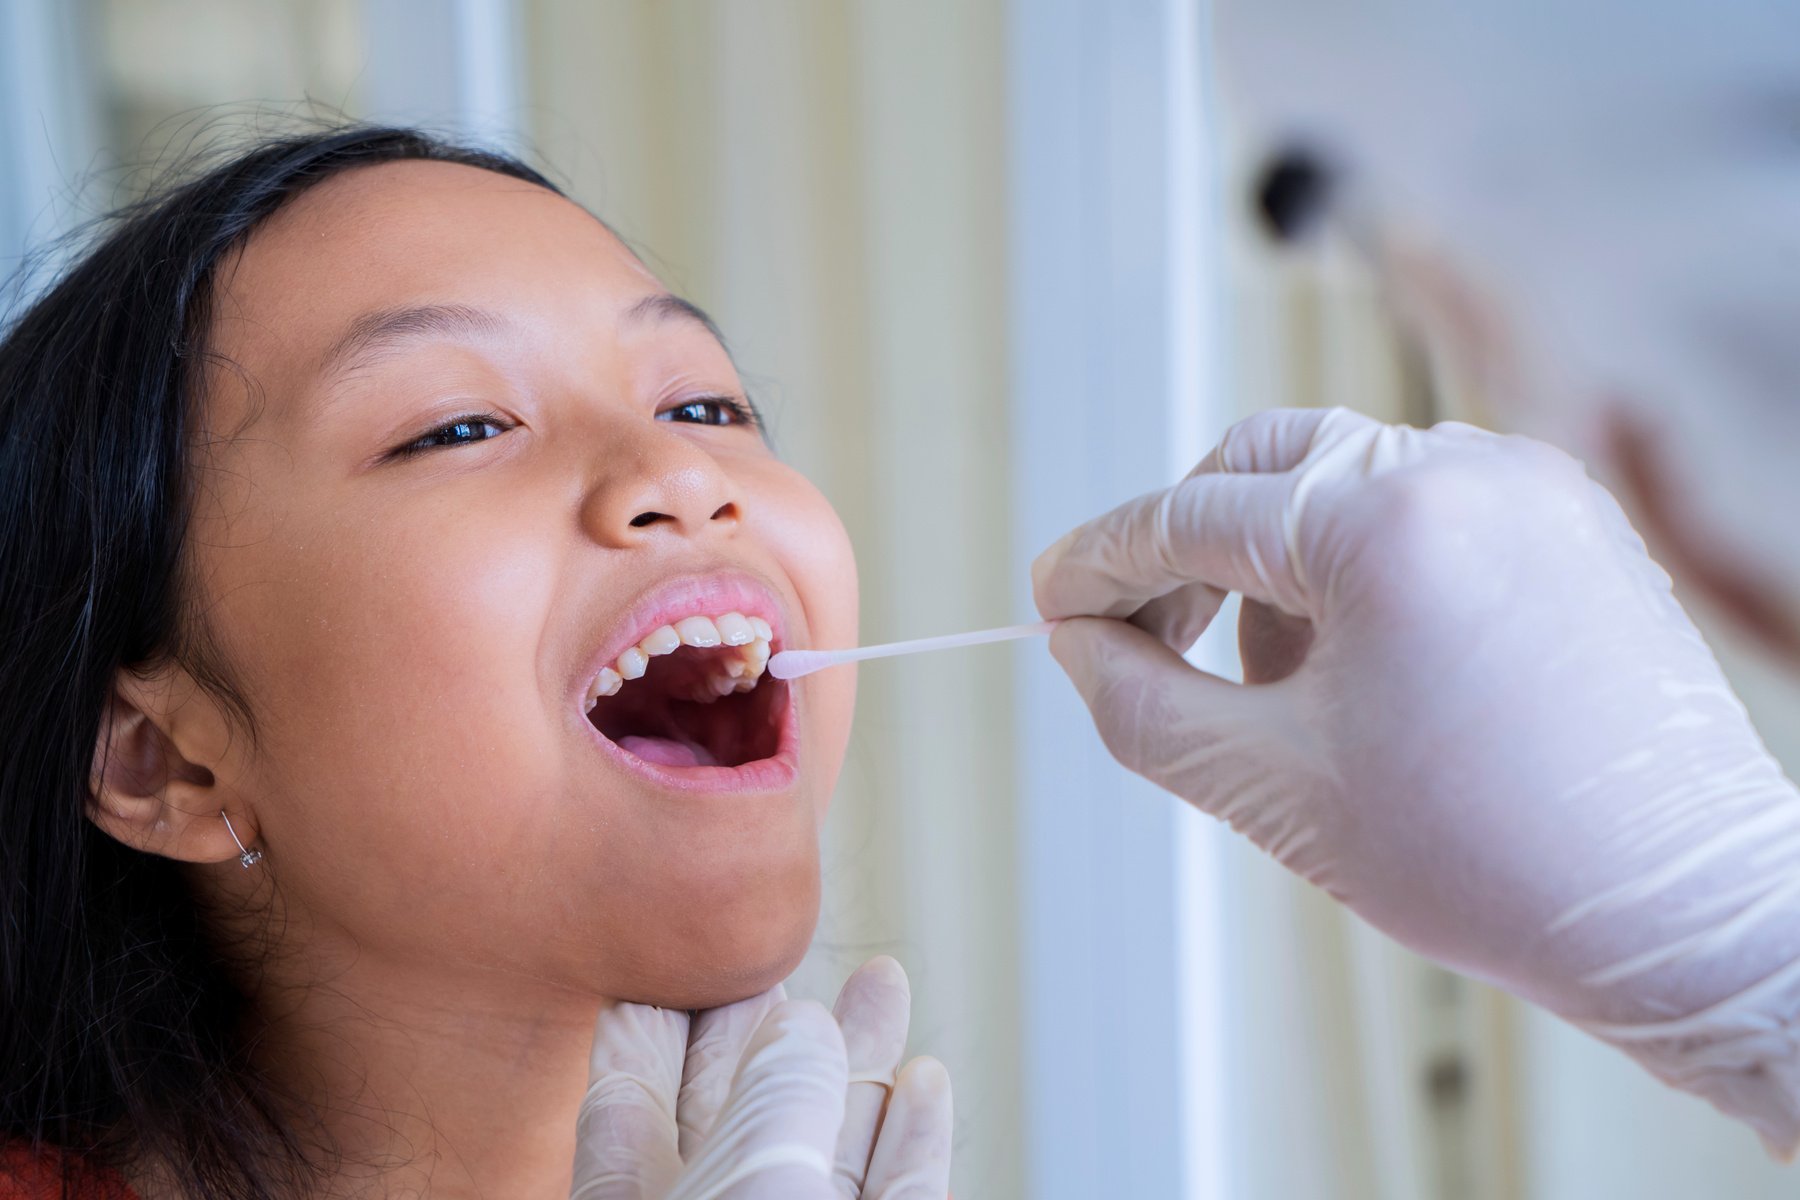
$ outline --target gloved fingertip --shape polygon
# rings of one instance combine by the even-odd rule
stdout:
[[[890,956],[880,956],[866,963],[850,976],[841,991],[833,1010],[845,1043],[848,1067],[853,1080],[891,1084],[904,1050],[910,1024],[910,987],[904,968]]]
[[[866,1017],[871,1010],[899,1009],[903,1021],[910,1008],[910,984],[904,969],[898,961],[890,956],[882,955],[868,960],[853,972],[841,989],[833,1009],[834,1016],[842,1023],[845,1019]]]
[[[887,955],[877,955],[865,961],[851,974],[840,994],[840,998],[852,989],[852,985],[880,984],[884,986],[896,988],[910,996],[910,984],[903,966],[894,957]]]
[[[1093,617],[1071,617],[1062,619],[1050,635],[1049,648],[1053,657],[1078,685],[1091,674],[1091,666],[1097,657],[1103,654],[1107,645],[1127,628],[1124,622],[1109,618]]]
[[[934,1057],[926,1055],[913,1058],[901,1070],[896,1080],[896,1091],[904,1091],[910,1099],[924,1105],[948,1107],[952,1102],[953,1089],[950,1075],[944,1064]]]

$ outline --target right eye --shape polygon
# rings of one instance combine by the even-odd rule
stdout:
[[[390,451],[389,458],[407,458],[438,448],[465,445],[487,440],[507,431],[511,426],[504,423],[502,419],[490,413],[461,415]]]

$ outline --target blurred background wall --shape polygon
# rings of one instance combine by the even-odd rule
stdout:
[[[597,0],[8,0],[0,6],[0,254],[17,256],[147,186],[159,165],[198,139],[278,128],[285,114],[323,110],[457,128],[525,153],[625,236],[666,281],[716,315],[773,427],[777,449],[817,481],[842,514],[860,553],[865,638],[884,640],[1026,619],[1020,568],[1058,522],[1168,481],[1198,436],[1260,406],[1341,403],[1391,419],[1482,418],[1482,405],[1396,333],[1373,283],[1339,247],[1287,256],[1268,245],[1245,203],[1263,149],[1234,141],[1229,97],[1212,89],[1202,0]],[[826,836],[827,895],[815,950],[791,989],[824,997],[868,953],[897,954],[914,980],[914,1047],[950,1064],[959,1108],[957,1192],[961,1197],[1214,1195],[1355,1198],[1775,1197],[1797,1181],[1764,1161],[1751,1135],[1651,1081],[1618,1055],[1481,987],[1418,963],[1261,859],[1109,768],[1075,709],[1033,646],[900,661],[865,669],[854,743]],[[1800,762],[1800,694],[1726,643],[1723,652],[1776,751]],[[1144,397],[1120,348],[1141,337],[1165,354],[1204,345],[1207,392]],[[1165,135],[1206,140],[1187,191],[1142,210],[1166,227],[1144,232],[1134,204],[1169,181],[1157,144],[1141,137],[1144,112],[1167,117]],[[1194,311],[1162,312],[1156,287],[1181,279],[1155,251],[1196,239]],[[1118,847],[1167,837],[1174,855],[1135,865]],[[1036,770],[1047,752],[1081,755],[1082,773]],[[1067,811],[1092,823],[1058,841]],[[1167,979],[1145,963],[1187,961]],[[1110,453],[1102,482],[1081,474]]]

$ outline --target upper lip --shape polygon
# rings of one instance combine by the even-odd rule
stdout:
[[[778,648],[785,642],[784,610],[773,589],[754,575],[738,569],[683,575],[668,579],[646,590],[616,618],[596,653],[590,657],[579,683],[584,697],[601,670],[613,664],[624,650],[639,643],[656,629],[694,615],[716,617],[732,611],[766,620],[773,632],[772,646]]]

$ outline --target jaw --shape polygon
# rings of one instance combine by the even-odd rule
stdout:
[[[688,838],[678,850],[692,849],[679,864],[665,864],[659,893],[637,888],[633,903],[620,907],[618,924],[601,939],[614,953],[634,949],[618,957],[619,972],[603,991],[625,1001],[688,1009],[714,1007],[761,993],[789,976],[807,952],[817,927],[821,890],[817,836],[810,820],[799,811],[807,806],[796,796],[791,817],[753,829],[719,831],[707,848]]]

